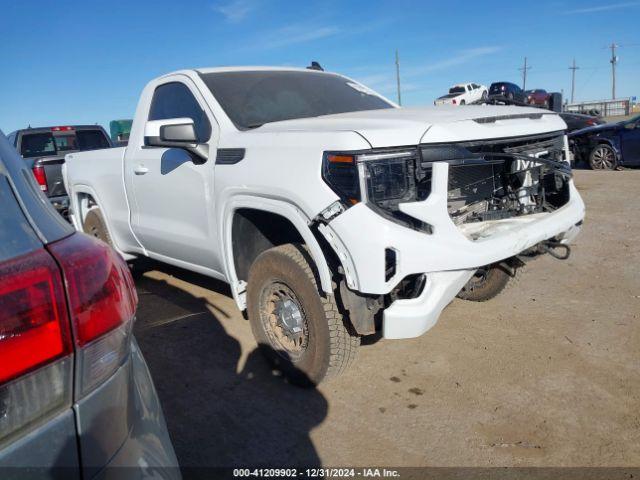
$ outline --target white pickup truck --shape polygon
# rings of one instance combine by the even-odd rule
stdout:
[[[584,216],[584,204],[572,181],[564,122],[555,114],[537,109],[483,105],[460,108],[401,108],[361,84],[337,74],[302,69],[245,67],[188,70],[172,73],[151,81],[142,92],[127,147],[67,155],[65,173],[74,226],[109,242],[128,260],[143,255],[228,282],[239,309],[246,310],[255,338],[266,355],[296,382],[315,384],[344,370],[354,358],[361,336],[381,332],[386,339],[418,337],[433,326],[444,309],[479,269],[545,246],[564,246],[577,235]]]
[[[488,89],[486,86],[474,83],[464,83],[452,86],[446,95],[441,96],[434,101],[434,106],[449,105],[466,105],[482,100],[486,100],[488,97]]]

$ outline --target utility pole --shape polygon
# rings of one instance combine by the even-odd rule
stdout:
[[[612,66],[612,99],[616,99],[616,65],[618,61],[618,57],[616,55],[616,49],[619,45],[612,43],[608,48],[612,49],[611,50],[611,58],[610,62]]]
[[[526,90],[526,85],[527,71],[531,69],[531,67],[529,66],[527,66],[527,57],[524,57],[524,64],[523,68],[518,69],[521,70],[523,73],[523,85],[522,89],[525,90]]]
[[[575,78],[576,70],[580,69],[576,65],[575,59],[574,57],[572,66],[568,68],[573,71],[572,72],[572,76],[571,97],[571,101],[572,105],[574,103],[575,83]]]
[[[399,61],[399,56],[398,51],[396,48],[395,57],[396,70],[397,84],[397,91],[398,105],[402,106],[401,99],[401,91]]]

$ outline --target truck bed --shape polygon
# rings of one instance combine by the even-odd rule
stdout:
[[[74,184],[70,218],[77,229],[82,229],[78,214],[80,206],[79,200],[82,194],[90,194],[100,206],[108,202],[109,208],[101,208],[107,222],[111,229],[110,233],[118,244],[119,231],[129,231],[129,212],[123,177],[123,162],[126,147],[113,148],[69,154],[65,158],[65,165],[63,174],[66,188],[70,193],[69,184]],[[98,182],[101,187],[100,194],[90,187]]]

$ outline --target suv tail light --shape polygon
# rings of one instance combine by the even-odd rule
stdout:
[[[70,312],[77,348],[77,391],[79,396],[83,396],[112,375],[121,365],[129,350],[131,329],[137,303],[137,296],[134,284],[127,266],[123,259],[110,247],[97,239],[81,234],[75,234],[68,238],[50,245],[49,249],[61,266],[66,284]]]
[[[44,167],[41,165],[35,165],[32,169],[36,181],[40,187],[40,191],[47,192],[48,189],[47,184],[47,179]]]
[[[38,250],[0,265],[0,443],[12,434],[57,411],[71,403],[71,364],[72,344],[63,285],[58,266],[45,250]]]
[[[48,251],[42,249],[0,264],[0,445],[17,434],[71,406],[73,400],[74,338],[75,338],[76,399],[85,395],[105,381],[121,366],[129,351],[132,322],[137,303],[135,287],[127,266],[123,259],[107,245],[84,234],[77,233],[47,246]]]

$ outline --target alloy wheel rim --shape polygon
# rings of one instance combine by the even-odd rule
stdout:
[[[609,149],[605,147],[600,147],[594,152],[593,159],[593,163],[596,168],[601,169],[613,169],[614,164],[615,162],[613,152]]]
[[[295,361],[303,355],[309,345],[309,333],[307,317],[305,311],[293,290],[285,284],[280,282],[274,282],[266,287],[261,294],[261,308],[260,315],[262,325],[271,345],[277,353],[286,358]]]

